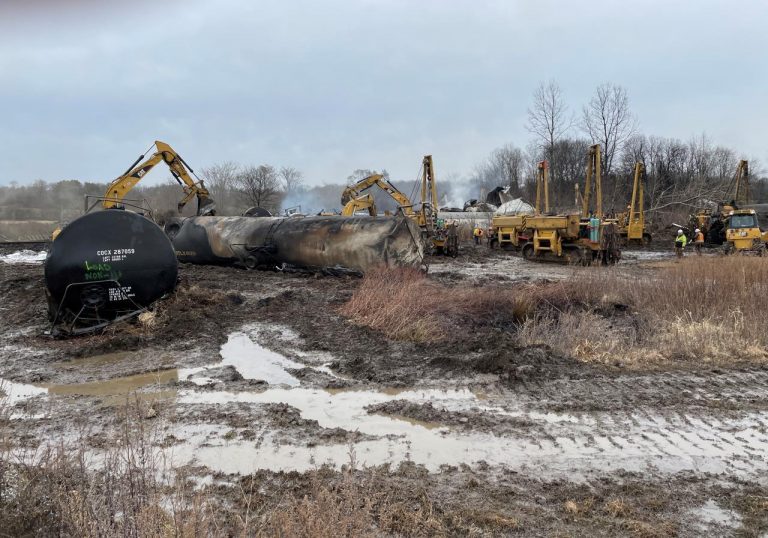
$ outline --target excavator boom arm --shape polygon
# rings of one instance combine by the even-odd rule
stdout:
[[[161,161],[166,163],[175,179],[182,187],[185,195],[178,205],[178,211],[181,212],[184,206],[195,196],[198,200],[197,215],[215,215],[215,204],[211,197],[202,180],[196,181],[189,175],[195,173],[186,163],[168,144],[160,141],[155,141],[156,152],[149,158],[140,164],[135,165],[144,158],[143,154],[127,172],[113,181],[107,189],[103,203],[103,208],[111,208],[120,205],[127,193],[150,171]]]
[[[345,206],[352,201],[359,198],[362,192],[374,186],[378,186],[393,198],[403,210],[406,215],[413,215],[413,204],[406,196],[380,174],[373,174],[348,187],[343,191],[341,201],[342,205]]]

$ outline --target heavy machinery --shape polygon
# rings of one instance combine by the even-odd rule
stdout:
[[[548,164],[542,160],[537,167],[537,189],[536,212],[533,216],[523,215],[495,216],[492,220],[493,239],[491,244],[502,248],[519,250],[525,259],[588,265],[594,262],[607,264],[616,262],[620,259],[619,238],[615,222],[602,220],[602,188],[600,179],[600,145],[590,147],[584,195],[579,198],[581,205],[581,214],[577,212],[560,215],[541,214],[543,198],[545,214],[549,208],[548,179]],[[595,194],[595,210],[590,210],[593,182]]]
[[[747,160],[740,160],[737,166],[736,172],[726,191],[725,197],[731,199],[718,203],[716,210],[709,207],[699,209],[691,216],[689,229],[699,228],[704,233],[706,244],[715,246],[724,245],[727,241],[727,229],[729,216],[735,212],[740,211],[739,207],[750,204],[749,166]],[[739,242],[740,246],[746,243]],[[734,245],[733,250],[737,250]]]
[[[377,211],[373,195],[367,194],[365,195],[354,198],[345,204],[341,212],[341,216],[354,216],[359,211],[366,210],[370,216],[377,216]]]
[[[645,223],[644,200],[644,183],[643,179],[645,172],[645,168],[643,162],[636,162],[634,170],[632,195],[630,203],[626,211],[616,215],[619,234],[625,244],[631,244],[633,243],[647,246],[651,243],[652,235],[646,231]]]
[[[764,233],[760,229],[756,212],[754,209],[733,209],[726,217],[724,226],[725,234],[724,251],[726,255],[734,253],[755,253],[760,256],[765,255],[766,245],[766,240],[768,240],[768,232]]]
[[[548,188],[549,170],[548,161],[540,161],[537,166],[536,187],[535,211],[537,215],[540,214],[542,209],[541,205],[543,200],[544,207],[543,208],[544,214],[549,213],[549,192]]]
[[[197,177],[191,167],[166,143],[156,140],[153,145],[157,150],[152,156],[142,163],[138,164],[146,155],[141,154],[123,174],[111,182],[103,196],[86,196],[84,212],[89,213],[100,202],[103,209],[124,209],[128,192],[156,165],[162,161],[166,163],[175,179],[183,187],[184,196],[177,206],[179,214],[192,197],[197,197],[198,205],[196,215],[201,216],[211,216],[216,214],[216,207],[214,201],[205,187],[204,182]],[[52,240],[56,239],[62,230],[59,226],[52,234]],[[88,200],[96,198],[97,202],[89,206]],[[197,181],[193,180],[190,174],[196,177]],[[145,208],[137,206],[143,212]]]
[[[347,187],[343,192],[341,197],[342,211],[342,216],[350,216],[360,209],[367,209],[373,217],[376,215],[373,196],[369,194],[363,195],[363,192],[375,186],[380,188],[396,201],[398,205],[406,216],[414,218],[415,214],[413,208],[413,204],[408,197],[393,185],[390,181],[380,174],[373,174],[366,177],[354,184]],[[369,211],[373,208],[373,212]]]
[[[155,141],[153,146],[157,149],[155,153],[145,161],[139,164],[146,154],[140,155],[132,165],[119,177],[110,184],[102,200],[103,209],[108,209],[122,206],[126,194],[156,165],[161,161],[167,164],[173,176],[183,190],[184,196],[177,206],[179,213],[192,198],[196,196],[198,203],[197,216],[215,215],[216,205],[205,187],[203,181],[198,178],[192,169],[179,154],[174,151],[168,144],[160,141]],[[190,174],[194,176],[198,181],[193,180]]]
[[[452,223],[446,223],[438,219],[438,197],[432,155],[426,155],[423,159],[420,175],[421,201],[417,206],[412,201],[381,174],[373,174],[346,188],[342,193],[341,202],[343,206],[342,216],[351,216],[361,210],[367,210],[372,217],[377,214],[373,195],[362,193],[368,189],[375,186],[380,188],[396,201],[400,210],[407,217],[415,221],[419,227],[424,240],[435,254],[458,255],[458,236],[457,231]]]

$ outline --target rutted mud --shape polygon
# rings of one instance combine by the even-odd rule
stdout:
[[[120,404],[136,396],[145,402],[141,416],[160,432],[158,446],[177,464],[187,464],[224,482],[237,480],[238,474],[312,470],[326,463],[338,469],[352,458],[360,465],[418,466],[441,497],[452,498],[474,479],[478,499],[492,497],[499,482],[513,480],[518,501],[531,506],[555,490],[558,506],[572,496],[602,495],[633,499],[625,484],[639,477],[658,494],[671,488],[700,488],[668,516],[695,533],[728,533],[740,528],[759,529],[763,520],[728,499],[735,495],[768,496],[768,370],[757,368],[708,370],[700,368],[628,373],[588,366],[541,348],[519,348],[507,333],[467,334],[460,344],[426,346],[388,341],[378,334],[352,325],[336,313],[356,285],[355,278],[327,278],[183,265],[179,296],[160,304],[155,329],[134,325],[76,341],[56,341],[41,336],[45,326],[41,266],[0,264],[0,291],[5,299],[0,306],[0,376],[13,405],[11,425],[14,435],[30,448],[60,439],[87,425],[90,433],[85,442],[97,449],[101,433],[115,427]],[[476,283],[565,278],[581,268],[528,264],[506,253],[478,254],[455,260],[437,259],[429,269],[433,279]],[[668,254],[643,253],[625,260],[627,276],[664,261]]]

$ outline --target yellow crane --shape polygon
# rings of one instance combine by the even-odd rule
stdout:
[[[617,215],[617,219],[620,237],[625,240],[627,244],[631,242],[638,242],[644,245],[650,244],[652,237],[650,233],[646,231],[645,223],[644,200],[644,182],[645,168],[643,162],[636,162],[634,167],[633,186],[630,203],[626,211]]]
[[[734,181],[734,200],[737,205],[748,205],[750,201],[749,165],[747,160],[740,160],[737,166],[737,169]]]
[[[578,182],[575,186],[577,206],[581,204],[581,214],[582,218],[587,218],[591,215],[590,211],[593,183],[595,192],[595,205],[593,215],[602,220],[602,181],[601,158],[601,146],[598,144],[589,147],[584,191],[583,195],[580,194]]]
[[[542,160],[537,164],[536,187],[536,192],[535,211],[537,215],[542,213],[541,203],[543,198],[544,206],[544,214],[549,213],[550,209],[549,204],[549,191],[548,186],[549,168],[547,160]]]
[[[191,176],[195,174],[192,169],[176,151],[172,149],[170,145],[161,141],[155,141],[154,146],[157,151],[145,161],[140,163],[146,154],[140,155],[134,163],[120,176],[110,183],[102,200],[102,207],[106,209],[122,206],[126,194],[150,171],[160,162],[164,162],[169,168],[172,174],[183,190],[184,196],[177,206],[179,213],[192,198],[196,197],[198,202],[197,215],[215,215],[216,206],[214,201],[205,187],[203,181],[198,178],[196,182]]]
[[[602,198],[600,145],[593,145],[588,155],[584,196],[580,196],[577,188],[577,201],[581,206],[580,211],[558,215],[541,214],[541,203],[543,197],[545,212],[548,212],[547,163],[541,162],[537,168],[537,183],[536,210],[534,215],[499,215],[492,218],[493,242],[502,248],[519,250],[524,258],[532,260],[545,260],[576,264],[589,264],[596,262],[607,264],[615,263],[621,258],[615,222],[602,220]],[[589,209],[594,185],[594,210]]]

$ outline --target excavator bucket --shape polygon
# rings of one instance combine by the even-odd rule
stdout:
[[[197,216],[214,216],[216,213],[216,205],[214,200],[208,196],[204,198],[198,198],[198,207]]]

